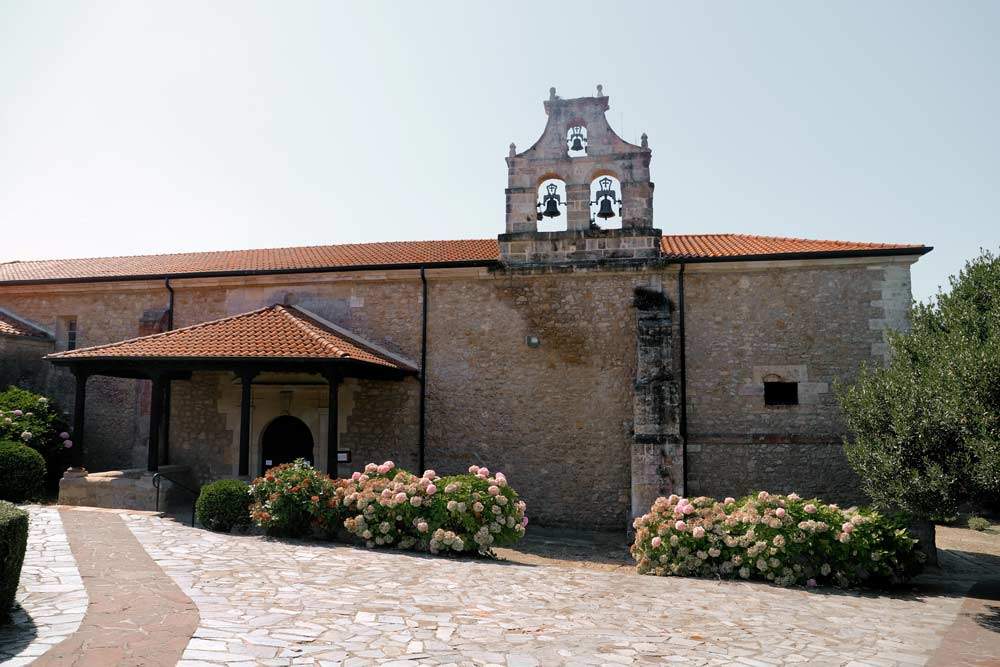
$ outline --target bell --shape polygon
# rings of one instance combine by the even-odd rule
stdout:
[[[546,201],[545,209],[542,213],[543,216],[548,217],[558,217],[560,214],[557,201],[553,198],[551,198]]]
[[[576,135],[573,140],[571,147],[571,151],[583,151],[583,145],[580,137]]]
[[[605,219],[611,218],[615,216],[615,213],[612,208],[612,204],[610,198],[605,198],[601,200],[599,211],[595,214],[600,218]]]

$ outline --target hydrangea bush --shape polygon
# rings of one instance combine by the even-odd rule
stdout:
[[[897,584],[920,572],[924,557],[901,521],[869,511],[855,508],[841,509],[835,505],[801,498],[795,494],[775,495],[764,492],[737,500],[730,497],[721,502],[704,496],[688,500],[674,495],[657,499],[649,513],[635,520],[636,537],[631,552],[641,574],[719,577],[766,580],[785,587],[798,584],[848,586]]]
[[[512,544],[523,536],[527,524],[526,507],[501,473],[492,473],[486,468],[471,466],[468,474],[440,478],[432,469],[418,476],[396,467],[390,460],[380,464],[371,463],[347,479],[331,479],[300,460],[271,469],[251,486],[252,505],[251,512],[254,521],[272,533],[300,535],[315,529],[329,537],[340,535],[359,540],[369,547],[390,547],[424,550],[433,553],[469,551],[489,555],[494,547]],[[296,530],[287,530],[290,523]]]
[[[61,474],[64,460],[73,443],[65,421],[53,402],[44,396],[16,387],[10,387],[0,393],[0,440],[7,440],[24,444],[38,451],[47,462],[49,470],[56,474]]]

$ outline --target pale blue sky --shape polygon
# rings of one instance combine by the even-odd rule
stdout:
[[[415,2],[56,2],[0,0],[0,260],[126,254],[405,239],[490,237],[503,230],[506,146],[533,144],[545,124],[542,102],[552,85],[565,97],[591,95],[600,82],[611,99],[610,121],[624,138],[635,141],[646,130],[652,150],[656,225],[668,233],[731,232],[893,242],[923,242],[937,248],[914,267],[914,295],[925,298],[981,246],[1000,247],[1000,43],[1000,1],[619,3]]]

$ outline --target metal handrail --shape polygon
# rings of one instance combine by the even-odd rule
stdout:
[[[191,526],[194,527],[195,523],[196,504],[199,493],[195,490],[162,473],[157,472],[152,479],[153,484],[156,489],[156,511],[159,511],[160,501],[160,493],[161,479],[165,479],[185,491],[191,494],[194,498],[191,507]]]

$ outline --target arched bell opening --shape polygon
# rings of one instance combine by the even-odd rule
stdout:
[[[622,228],[624,208],[623,210],[621,183],[616,177],[609,175],[600,175],[591,182],[590,191],[591,198],[590,205],[590,213],[591,225],[604,229]]]
[[[579,124],[573,124],[567,131],[566,139],[567,151],[568,156],[572,158],[579,157],[587,155],[587,151],[588,139],[586,126]]]
[[[282,415],[271,421],[264,429],[261,436],[261,475],[268,469],[281,464],[293,462],[300,457],[310,463],[314,463],[314,445],[312,433],[308,426],[299,418],[289,415]]]
[[[541,182],[538,188],[537,215],[537,231],[560,231],[568,228],[566,208],[566,182],[557,178],[547,178]]]

